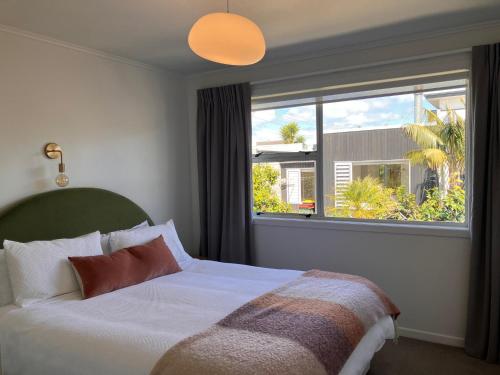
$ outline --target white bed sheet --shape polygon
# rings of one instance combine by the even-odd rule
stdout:
[[[299,276],[300,271],[270,269],[206,261],[193,260],[182,272],[152,280],[144,283],[86,300],[80,300],[80,293],[70,293],[23,308],[16,309],[10,308],[0,315],[0,349],[2,370],[4,375],[17,374],[147,374],[166,350],[181,340],[209,327],[243,304]],[[343,368],[341,375],[365,374],[374,353],[381,348],[386,339],[394,337],[392,321],[389,317],[382,320],[366,334]]]

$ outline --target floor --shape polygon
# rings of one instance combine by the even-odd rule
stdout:
[[[500,375],[500,365],[495,365],[486,363],[466,355],[462,349],[405,338],[400,338],[398,344],[388,341],[381,351],[377,353],[372,361],[371,369],[367,375],[431,375],[435,374],[442,375]]]

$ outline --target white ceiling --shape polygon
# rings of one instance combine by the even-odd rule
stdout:
[[[220,66],[203,61],[189,50],[187,43],[188,31],[197,18],[206,13],[225,10],[225,0],[0,0],[0,23],[20,29],[90,48],[174,70],[189,73],[220,68]],[[500,0],[230,0],[230,10],[248,17],[261,26],[267,41],[268,49],[265,61],[295,57],[345,45],[349,45],[386,38],[396,35],[417,33],[461,26],[500,18]]]

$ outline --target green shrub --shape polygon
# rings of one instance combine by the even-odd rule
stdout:
[[[465,222],[465,193],[462,184],[453,185],[444,195],[437,187],[427,191],[425,201],[419,206],[416,202],[415,194],[407,192],[406,187],[402,186],[395,189],[384,187],[379,180],[371,177],[367,177],[352,181],[346,188],[341,197],[330,196],[333,206],[325,207],[327,216],[352,218],[373,219],[388,219],[406,221],[432,221]],[[341,199],[342,207],[334,207],[335,199]]]
[[[419,220],[419,212],[418,214],[419,207],[416,202],[416,198],[415,194],[409,193],[405,186],[400,186],[394,190],[394,194],[393,198],[397,204],[396,209],[389,215],[388,219],[399,220]]]
[[[419,207],[418,213],[419,215],[419,219],[423,221],[440,221],[461,222],[465,222],[465,192],[462,186],[456,185],[449,189],[446,195],[442,194],[437,188],[432,189],[427,192],[426,199]]]
[[[387,218],[397,209],[397,202],[392,198],[393,190],[385,187],[375,178],[368,176],[362,179],[357,179],[351,182],[346,188],[340,198],[342,201],[342,207],[331,207],[326,210],[330,216],[356,218],[375,219],[383,219]]]
[[[277,184],[281,173],[270,165],[262,164],[254,164],[252,168],[253,188],[254,199],[253,202],[253,208],[255,212],[276,212],[283,213],[290,212],[291,206],[285,202],[282,201],[277,193],[272,188]]]

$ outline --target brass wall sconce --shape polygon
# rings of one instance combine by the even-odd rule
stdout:
[[[60,187],[64,187],[69,184],[69,180],[68,176],[64,173],[65,171],[65,165],[63,161],[63,152],[61,148],[58,144],[54,143],[47,143],[44,148],[44,153],[47,158],[52,159],[56,159],[60,157],[59,169],[59,173],[55,180],[56,184]]]

